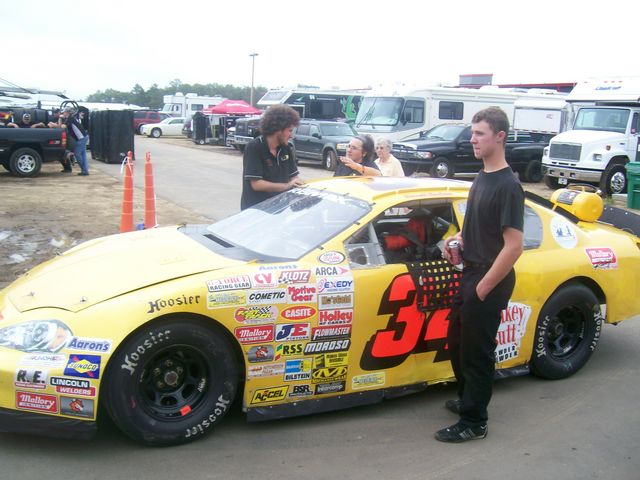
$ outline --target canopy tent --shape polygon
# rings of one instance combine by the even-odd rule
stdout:
[[[253,107],[247,103],[241,100],[232,100],[226,99],[212,108],[204,109],[201,113],[207,114],[230,115],[252,115],[261,114],[262,111]]]

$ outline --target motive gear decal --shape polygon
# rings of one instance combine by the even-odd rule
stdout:
[[[378,315],[392,315],[385,329],[377,331],[366,344],[360,362],[361,369],[369,371],[395,367],[401,364],[412,354],[434,351],[436,354],[433,361],[438,362],[450,360],[446,344],[449,308],[426,312],[420,311],[417,306],[415,285],[409,273],[395,277],[389,287],[385,290],[378,311]]]

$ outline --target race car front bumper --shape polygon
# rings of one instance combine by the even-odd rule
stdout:
[[[79,440],[87,440],[92,438],[98,429],[95,421],[84,421],[62,417],[58,417],[8,409],[0,408],[0,432],[9,433],[16,433]]]

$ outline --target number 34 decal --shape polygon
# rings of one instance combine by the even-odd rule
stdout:
[[[378,315],[392,315],[385,329],[377,331],[367,343],[360,361],[360,367],[364,370],[375,370],[395,367],[404,362],[410,354],[435,351],[436,355],[433,361],[437,362],[449,360],[449,354],[446,345],[449,309],[438,310],[431,312],[420,311],[417,306],[416,295],[416,290],[410,274],[403,274],[396,277],[385,291],[379,307]]]

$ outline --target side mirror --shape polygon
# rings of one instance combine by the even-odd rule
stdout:
[[[321,134],[319,133],[314,132],[311,136],[315,138],[320,139],[322,138]]]

